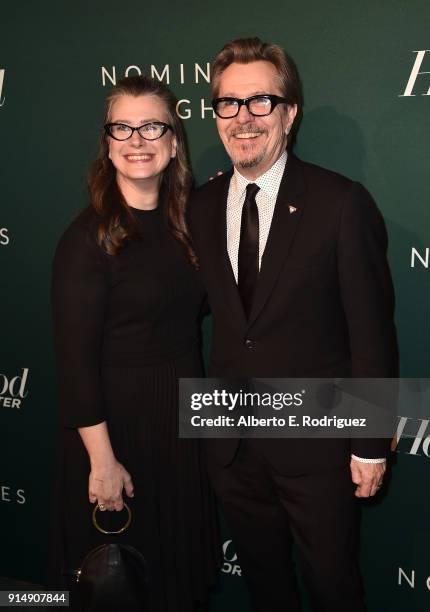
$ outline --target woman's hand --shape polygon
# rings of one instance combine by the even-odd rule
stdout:
[[[124,488],[128,497],[133,497],[133,483],[130,475],[116,459],[110,441],[106,421],[95,425],[79,428],[78,430],[89,457],[91,467],[88,491],[90,503],[98,503],[101,510],[114,510],[119,511],[123,509],[123,501],[122,492]]]
[[[133,483],[130,475],[123,466],[114,458],[113,461],[100,466],[92,466],[89,478],[89,500],[91,504],[97,502],[101,510],[120,511],[123,509],[123,500],[122,491],[124,490],[128,497],[134,497]]]

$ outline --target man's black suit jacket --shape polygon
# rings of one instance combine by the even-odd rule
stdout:
[[[359,377],[396,377],[398,373],[398,357],[395,327],[393,322],[394,294],[386,257],[387,237],[383,219],[371,197],[361,185],[335,173],[302,161],[290,154],[280,187],[249,320],[245,316],[227,251],[226,238],[226,207],[231,171],[216,178],[192,193],[189,211],[190,228],[213,315],[213,338],[208,375],[214,377]],[[386,456],[388,448],[387,441],[370,439],[348,440],[271,440],[267,444],[266,452],[276,467],[283,471],[300,472],[344,464],[352,453],[369,458]],[[209,457],[225,465],[232,460],[238,445],[237,440],[209,440],[208,445]]]

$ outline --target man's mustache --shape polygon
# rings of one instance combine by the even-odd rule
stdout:
[[[235,136],[239,134],[249,133],[262,134],[267,134],[267,130],[253,126],[251,126],[247,127],[246,125],[244,126],[239,127],[241,128],[235,128],[230,131],[229,135],[231,136]]]

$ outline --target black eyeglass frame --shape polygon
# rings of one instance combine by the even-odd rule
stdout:
[[[258,94],[242,99],[231,97],[226,97],[216,98],[212,100],[212,107],[217,116],[222,119],[230,119],[236,117],[239,113],[242,106],[245,105],[249,113],[254,116],[267,116],[271,114],[278,104],[282,103],[289,104],[288,100],[283,97],[271,94]],[[249,106],[251,101],[260,98],[264,98],[269,99],[271,103],[271,107],[269,112],[264,114],[257,114],[251,111]],[[224,101],[233,101],[238,102],[237,113],[228,117],[224,117],[219,114],[216,109],[218,103]]]
[[[136,130],[141,138],[148,141],[152,141],[160,139],[169,129],[173,131],[173,127],[170,125],[163,122],[155,121],[151,121],[143,124],[137,127],[132,127],[127,124],[119,122],[108,123],[103,126],[107,135],[118,141],[125,141],[130,139],[133,135]],[[157,125],[162,126],[162,133],[155,138],[148,138],[143,135],[139,130],[148,125]],[[115,125],[120,126],[124,126],[132,130],[129,136],[125,138],[117,138],[111,133],[110,128]]]

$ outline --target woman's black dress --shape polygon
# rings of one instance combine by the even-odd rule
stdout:
[[[168,232],[161,207],[150,211],[134,210],[142,239],[132,241],[115,256],[106,255],[96,244],[94,215],[89,211],[76,220],[63,235],[56,252],[53,273],[53,301],[55,344],[60,377],[62,428],[60,451],[61,461],[56,497],[59,507],[56,513],[54,564],[68,575],[78,568],[88,551],[101,543],[116,541],[132,545],[142,551],[148,562],[150,577],[150,609],[154,612],[189,612],[194,609],[194,601],[206,599],[208,586],[214,583],[218,553],[216,523],[213,503],[198,440],[178,439],[178,378],[202,376],[198,338],[198,320],[204,293],[196,272],[186,259],[184,249]],[[88,501],[89,459],[76,428],[100,423],[106,419],[115,456],[132,476],[135,492],[134,499],[125,498],[134,513],[131,526],[119,539],[101,535],[91,524],[92,505]],[[100,519],[117,527],[123,518],[123,513],[104,512]]]

